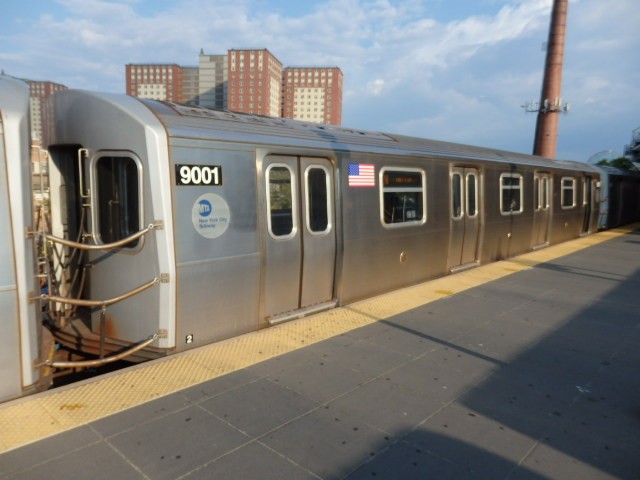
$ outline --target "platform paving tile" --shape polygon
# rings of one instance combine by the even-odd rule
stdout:
[[[413,428],[425,419],[443,407],[444,403],[435,395],[424,395],[418,394],[395,383],[388,377],[383,377],[372,381],[336,400],[330,403],[330,406],[346,413],[352,418],[356,418],[382,431],[395,435]]]
[[[199,404],[202,408],[253,438],[258,437],[294,419],[311,411],[317,407],[318,403],[305,396],[299,394],[268,379],[261,379],[205,401]]]
[[[237,480],[247,479],[276,480],[318,480],[319,477],[297,465],[282,455],[257,442],[252,442],[185,475],[184,480],[238,479]]]
[[[315,352],[312,357],[301,363],[295,361],[267,378],[281,386],[288,388],[317,402],[323,403],[341,396],[374,378],[373,376],[325,358]]]
[[[180,394],[186,399],[195,403],[220,395],[241,387],[257,380],[261,377],[252,373],[247,369],[243,369],[200,383],[181,391]]]
[[[495,315],[494,311],[487,312],[477,306],[478,299],[470,299],[466,291],[459,297],[447,297],[436,301],[421,308],[417,308],[402,315],[404,321],[400,324],[395,317],[384,321],[385,323],[398,325],[407,329],[415,334],[422,334],[423,338],[438,343],[445,342],[464,334],[493,319]]]
[[[301,364],[316,360],[320,354],[316,350],[306,347],[284,354],[276,356],[272,358],[250,366],[245,369],[248,373],[261,377],[269,377],[279,372],[284,369],[290,368],[291,364]],[[340,345],[346,347],[356,342],[354,339],[344,334],[341,334],[318,343],[326,345],[325,341],[336,346]]]
[[[176,478],[204,464],[237,448],[251,439],[199,407],[193,406],[167,416],[163,416],[152,422],[141,425],[109,438],[108,442],[124,457],[151,479],[171,479]]]
[[[89,445],[99,442],[102,438],[88,426],[83,426],[65,432],[54,437],[50,437],[39,442],[35,443],[19,448],[0,455],[0,478],[22,470],[32,468],[40,463],[44,464],[52,460],[68,455]]]
[[[385,449],[386,445],[394,441],[392,436],[373,427],[334,407],[328,405],[321,407],[307,415],[299,418],[260,438],[261,443],[278,452],[306,470],[323,479],[339,479],[354,471],[360,466]]]
[[[424,335],[418,335],[405,325],[411,323],[404,320],[411,316],[406,314],[394,317],[393,321],[382,320],[374,324],[359,328],[352,331],[346,334],[363,341],[414,357],[418,357],[431,350],[439,346],[436,340]]]
[[[90,427],[96,432],[103,437],[109,437],[118,434],[136,427],[156,420],[160,418],[183,410],[192,404],[190,401],[178,395],[169,395],[143,404],[93,422]]]
[[[509,315],[505,317],[498,318],[456,338],[452,343],[473,351],[481,353],[487,356],[506,363],[511,359],[530,347],[534,345],[544,337],[548,329],[532,324],[514,315]]]
[[[556,431],[550,433],[542,443],[546,446],[563,453],[568,458],[576,459],[589,465],[595,470],[608,473],[620,478],[640,478],[640,466],[638,434],[638,421],[635,422],[636,431],[624,430],[611,425],[603,430],[592,428],[585,428],[579,429],[573,419],[566,419]],[[545,449],[538,449],[538,455],[532,454],[533,458],[538,458]]]
[[[86,447],[58,457],[43,463],[37,464],[30,468],[23,469],[10,476],[2,476],[1,478],[9,480],[36,480],[71,479],[112,480],[116,479],[127,480],[141,480],[146,478],[140,471],[106,443],[95,443]]]
[[[443,347],[397,368],[386,374],[386,378],[410,392],[425,398],[433,398],[443,403],[447,403],[455,399],[472,388],[480,381],[502,368],[501,363],[496,361],[492,358],[476,352],[471,352],[466,349],[452,345]]]
[[[626,478],[630,480],[637,479],[637,475],[625,477],[620,477],[598,469],[587,463],[581,461],[557,449],[540,444],[509,477],[509,480],[537,480],[542,478],[547,479],[569,479],[592,480],[618,480],[621,478]]]
[[[480,478],[507,478],[510,473],[536,444],[536,439],[532,438],[456,403],[452,403],[427,420],[417,429],[409,434],[404,440],[436,456],[447,460],[462,467]]]
[[[403,440],[396,442],[364,464],[347,476],[346,480],[393,479],[412,480],[441,479],[481,479],[462,466],[436,456],[421,448]]]
[[[347,343],[342,340],[337,341],[329,340],[307,347],[310,352],[314,352],[327,359],[333,362],[348,366],[353,369],[372,376],[377,376],[409,361],[413,358],[411,355],[393,350],[380,345],[376,345],[363,340],[357,340],[352,343]]]

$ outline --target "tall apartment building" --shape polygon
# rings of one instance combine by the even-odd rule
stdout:
[[[141,98],[145,98],[161,100],[167,100],[181,103],[187,101],[183,96],[183,72],[182,68],[176,64],[126,64],[126,91],[127,95],[135,96]]]
[[[182,73],[182,102],[193,105],[198,105],[199,93],[199,67],[181,67]]]
[[[282,94],[282,63],[266,49],[230,49],[228,53],[228,110],[251,113],[278,117],[281,116]]]
[[[283,87],[284,94],[283,111],[282,117],[312,122],[339,125],[342,121],[342,107],[343,75],[339,67],[289,67],[284,70]]]
[[[32,140],[35,144],[42,145],[48,143],[48,133],[43,127],[46,123],[47,117],[49,114],[46,108],[46,100],[52,95],[57,92],[69,88],[63,85],[48,81],[41,81],[25,80],[29,86],[30,92],[31,134]]]
[[[227,72],[228,65],[227,55],[211,55],[205,54],[201,49],[199,57],[199,67],[198,71],[199,85],[199,95],[198,104],[203,107],[221,109],[227,108],[227,81],[228,77]]]

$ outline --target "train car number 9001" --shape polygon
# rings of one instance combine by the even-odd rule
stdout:
[[[199,186],[216,185],[222,185],[222,177],[221,166],[197,165],[175,165],[176,173],[176,185],[195,185]]]

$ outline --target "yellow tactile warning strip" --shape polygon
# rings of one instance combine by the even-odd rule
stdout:
[[[625,228],[602,232],[536,251],[508,260],[490,264],[379,296],[349,305],[193,350],[94,379],[81,384],[39,394],[0,405],[0,453],[85,424],[185,388],[302,347],[410,310],[433,301],[506,276],[628,233],[640,225],[633,225]]]

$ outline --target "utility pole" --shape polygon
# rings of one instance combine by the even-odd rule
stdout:
[[[559,114],[568,111],[568,104],[563,103],[561,96],[562,72],[564,56],[564,48],[568,6],[568,0],[554,0],[552,9],[543,82],[537,118],[533,154],[555,159],[557,145]]]

